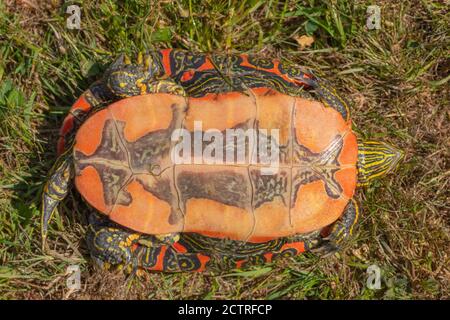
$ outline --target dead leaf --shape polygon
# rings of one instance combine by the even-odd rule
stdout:
[[[314,42],[315,40],[313,36],[301,35],[303,36],[295,36],[294,39],[295,39],[302,50],[306,48],[306,47],[310,47]]]

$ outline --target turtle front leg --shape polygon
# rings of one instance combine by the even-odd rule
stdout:
[[[45,184],[42,196],[41,219],[41,226],[42,244],[45,245],[48,228],[49,223],[56,210],[58,205],[66,196],[69,190],[69,183],[73,174],[72,157],[66,153],[59,157],[55,164],[51,169],[47,183]]]
[[[123,98],[154,93],[169,93],[177,95],[185,96],[185,92],[183,88],[167,75],[162,67],[162,63],[157,55],[150,53],[145,54],[139,53],[136,59],[133,61],[128,57],[124,55],[120,56],[109,68],[106,72],[102,81],[106,86],[116,97]]]
[[[167,252],[166,260],[170,258],[171,246],[177,242],[179,238],[178,233],[154,236],[152,235],[145,235],[132,231],[120,226],[109,220],[106,216],[93,212],[89,217],[89,223],[86,241],[92,258],[97,265],[105,270],[114,267],[119,269],[123,269],[127,272],[140,268],[148,268],[151,264],[150,257],[161,251]]]
[[[358,220],[359,214],[359,208],[355,200],[351,199],[346,206],[342,215],[336,222],[327,228],[326,227],[323,231],[324,234],[322,239],[323,243],[320,245],[320,249],[330,253],[338,250],[343,242],[347,240],[351,236],[353,229],[356,224]]]
[[[108,269],[112,266],[120,268],[135,268],[137,265],[137,260],[135,256],[136,245],[141,236],[140,234],[129,231],[113,223],[107,217],[95,212],[89,216],[89,224],[86,236],[86,242],[92,258],[97,265],[104,269]]]
[[[89,218],[89,224],[86,241],[93,261],[100,267],[104,269],[109,269],[112,267],[123,270],[128,273],[133,271],[143,269],[155,271],[173,272],[190,271],[203,271],[211,257],[199,253],[189,252],[189,249],[178,242],[179,236],[175,234],[157,236],[140,234],[126,229],[110,221],[108,218],[97,213],[92,213]]]

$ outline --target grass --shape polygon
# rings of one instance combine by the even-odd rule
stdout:
[[[449,244],[450,198],[449,79],[450,19],[447,1],[420,0],[374,1],[357,0],[321,1],[235,0],[117,1],[22,1],[0,0],[0,299],[122,298],[183,299],[448,299],[450,295]],[[216,52],[253,52],[262,56],[279,57],[294,63],[314,68],[317,73],[330,80],[351,103],[355,130],[362,136],[386,140],[401,147],[406,153],[405,161],[397,172],[373,184],[358,194],[364,212],[353,237],[343,251],[325,259],[309,254],[240,272],[235,270],[219,275],[195,274],[147,274],[144,279],[126,278],[121,274],[97,271],[91,266],[83,240],[86,223],[86,209],[74,191],[60,208],[60,215],[52,225],[49,240],[52,251],[44,254],[40,247],[39,222],[40,193],[48,171],[55,159],[55,144],[60,123],[75,98],[96,79],[117,53],[168,47]],[[81,263],[83,290],[73,293],[68,291],[65,284],[65,269],[72,263]],[[366,30],[366,6],[377,3],[381,8],[382,19],[381,30]],[[66,29],[66,6],[77,3],[82,7],[81,30]],[[367,266],[377,264],[382,271],[382,289],[372,291],[366,287]],[[302,35],[313,35],[315,40],[312,46],[301,49],[295,38]]]

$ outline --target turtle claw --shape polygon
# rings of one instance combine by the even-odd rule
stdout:
[[[126,65],[130,65],[132,63],[131,60],[128,55],[124,55],[123,58],[123,63]]]
[[[139,64],[143,64],[143,53],[141,52],[139,52],[137,56],[137,63]]]
[[[144,60],[144,68],[145,70],[149,70],[153,61],[152,60],[150,55],[147,55]]]
[[[331,255],[340,250],[340,246],[339,246],[331,241],[324,240],[322,244],[311,250],[311,252],[322,255],[324,257],[330,256]]]
[[[111,266],[111,264],[102,260],[99,258],[92,255],[91,254],[91,258],[94,263],[93,262],[94,267],[98,268],[98,269],[107,271],[110,270]]]

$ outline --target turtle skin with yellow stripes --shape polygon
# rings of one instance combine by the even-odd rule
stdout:
[[[359,215],[355,194],[357,187],[394,170],[403,155],[401,151],[384,142],[358,140],[352,129],[350,113],[347,104],[328,83],[308,70],[273,59],[263,59],[250,55],[202,54],[170,49],[138,54],[134,60],[122,55],[108,68],[103,77],[86,90],[73,105],[62,125],[57,148],[59,156],[50,174],[42,195],[42,235],[45,242],[50,219],[73,183],[91,210],[86,240],[93,260],[103,266],[117,266],[169,272],[240,268],[251,264],[271,262],[281,257],[296,255],[306,251],[329,252],[338,249],[351,234]],[[259,148],[245,149],[242,160],[229,161],[227,152],[237,146],[239,138],[223,141],[221,137],[231,132],[254,133],[257,140],[269,142],[270,151]],[[193,141],[201,136],[199,147],[204,153],[209,150],[215,161],[208,161],[191,154],[191,147],[183,151],[182,162],[174,160],[173,155],[179,141],[173,138],[175,132],[182,132],[178,139]],[[263,154],[270,155],[276,164],[261,161]],[[253,136],[243,136],[243,145],[247,148]]]

